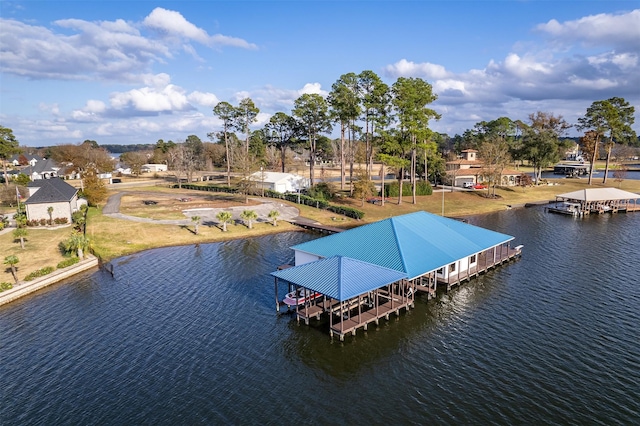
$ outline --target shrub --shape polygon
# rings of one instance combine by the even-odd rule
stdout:
[[[330,183],[324,182],[320,182],[307,190],[306,194],[312,198],[322,200],[330,200],[334,198],[336,191],[335,187]]]
[[[32,272],[25,277],[25,281],[30,281],[36,278],[49,274],[54,271],[54,267],[48,266],[43,268],[42,268]]]
[[[64,217],[59,217],[61,218],[54,218],[54,223],[57,224],[64,224],[68,223],[68,218]]]
[[[13,284],[8,282],[1,282],[0,285],[0,292],[13,288]]]
[[[68,267],[75,264],[79,262],[79,258],[77,257],[72,257],[58,263],[57,265],[57,269],[60,269]]]
[[[238,193],[238,188],[232,188],[224,186],[210,185],[204,186],[200,185],[188,184],[182,184],[182,189],[198,190],[205,191],[213,192],[234,193]],[[176,189],[180,187],[175,183],[172,188]]]
[[[416,188],[416,195],[432,195],[433,190],[429,182],[421,181],[417,181]],[[397,197],[399,194],[399,185],[397,181],[385,184],[385,197]],[[412,196],[412,188],[411,184],[407,182],[403,182],[403,196]]]
[[[363,218],[365,214],[364,212],[353,208],[344,206],[331,205],[327,207],[327,210],[340,214],[344,215],[351,218],[358,219],[358,220]]]
[[[45,226],[47,223],[47,219],[43,218],[39,220],[39,224],[42,226]]]

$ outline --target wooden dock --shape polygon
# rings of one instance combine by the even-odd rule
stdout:
[[[388,319],[392,313],[399,315],[401,309],[409,309],[414,306],[415,301],[414,297],[416,291],[414,283],[406,280],[401,281],[354,298],[343,301],[325,297],[308,302],[301,306],[296,307],[295,315],[298,322],[303,321],[308,325],[311,319],[320,320],[322,316],[328,316],[330,337],[337,335],[342,341],[348,333],[355,335],[357,330],[361,328],[367,330],[370,323],[379,324],[380,319]]]
[[[294,219],[287,221],[292,224],[303,228],[309,230],[325,234],[333,234],[342,232],[345,229],[325,225],[307,220],[299,219]]]

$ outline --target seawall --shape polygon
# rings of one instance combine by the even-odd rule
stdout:
[[[31,281],[19,281],[12,289],[6,290],[0,293],[0,305],[6,304],[60,281],[79,273],[98,266],[98,258],[92,255],[88,255],[85,259],[72,266],[54,271],[50,274],[35,279]]]

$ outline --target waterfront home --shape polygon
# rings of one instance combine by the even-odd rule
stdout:
[[[37,220],[54,218],[67,218],[67,223],[71,223],[72,215],[86,201],[82,199],[78,200],[78,189],[70,185],[60,178],[53,178],[33,181],[28,184],[29,196],[25,203],[27,218],[29,220]],[[49,206],[53,208],[52,214],[48,212]]]
[[[477,157],[478,151],[474,149],[462,150],[461,158],[446,162],[446,176],[447,180],[451,185],[459,187],[470,187],[476,184],[489,181],[496,178],[490,179],[490,176],[494,175],[495,171],[485,165],[485,163]],[[505,168],[500,171],[500,175],[496,182],[496,185],[507,186],[515,186],[520,184],[522,172]]]
[[[515,237],[422,211],[383,220],[293,246],[295,265],[272,273],[275,278],[276,297],[278,297],[278,280],[286,281],[291,289],[300,287],[324,294],[325,298],[313,300],[296,309],[297,317],[306,321],[327,312],[340,312],[342,316],[330,331],[341,336],[367,324],[402,308],[409,309],[413,304],[413,298],[416,291],[427,292],[429,298],[435,296],[437,283],[444,283],[448,289],[520,254],[522,246],[511,248],[510,243]],[[346,292],[336,297],[336,293],[327,291],[327,280],[333,283],[331,288],[348,288]],[[395,271],[398,275],[383,274],[382,271]],[[352,270],[345,271],[345,261]]]

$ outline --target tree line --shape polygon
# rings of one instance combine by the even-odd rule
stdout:
[[[476,123],[473,128],[453,137],[430,130],[430,122],[441,117],[430,105],[438,98],[431,85],[423,79],[401,77],[389,86],[373,71],[366,70],[359,73],[345,73],[336,80],[326,98],[318,94],[304,94],[295,100],[290,113],[277,111],[262,128],[254,128],[260,110],[250,98],[241,99],[236,106],[224,101],[217,104],[211,112],[221,121],[221,129],[206,134],[210,141],[204,143],[197,135],[190,135],[183,141],[165,141],[161,139],[142,150],[125,151],[119,158],[131,168],[133,174],[140,174],[145,163],[165,163],[175,172],[179,182],[183,176],[188,182],[197,170],[225,169],[227,185],[231,185],[232,173],[244,178],[261,169],[286,171],[296,157],[305,159],[312,183],[317,183],[317,165],[329,161],[340,166],[340,187],[360,199],[373,191],[372,179],[374,162],[381,165],[380,175],[383,180],[388,170],[395,173],[400,188],[398,203],[402,202],[402,185],[407,177],[415,201],[417,180],[442,182],[446,180],[446,162],[455,159],[463,149],[476,149],[485,166],[490,184],[497,185],[503,170],[510,165],[528,164],[534,167],[534,180],[539,181],[542,170],[556,163],[571,144],[566,134],[573,126],[585,135],[579,138],[579,145],[592,166],[601,156],[605,158],[607,172],[613,156],[621,157],[631,148],[640,146],[640,141],[632,128],[635,109],[625,99],[616,97],[594,102],[574,125],[552,112],[538,111],[531,113],[526,121],[504,117]],[[88,140],[78,145],[68,144],[46,148],[51,157],[61,162],[71,164],[81,173],[91,167],[97,171],[111,171],[112,163],[105,146],[100,147],[95,141]],[[10,139],[3,129],[0,150],[0,158],[7,159],[15,152],[15,138]],[[334,128],[339,130],[339,139],[328,138]],[[239,185],[248,184],[246,179],[240,179]]]

